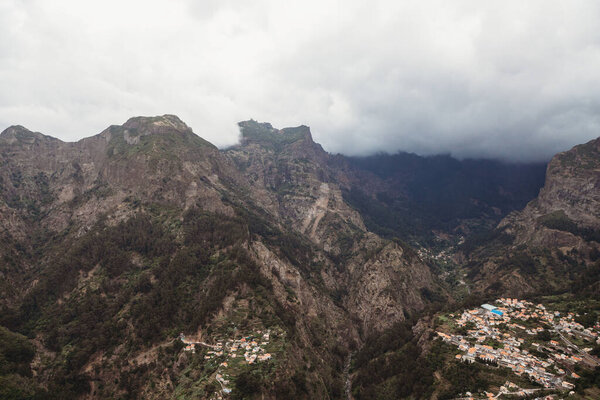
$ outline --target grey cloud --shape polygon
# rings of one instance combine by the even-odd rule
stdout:
[[[196,133],[220,146],[232,145],[238,139],[237,121],[252,118],[282,126],[310,124],[315,138],[329,151],[355,155],[384,151],[413,151],[421,154],[450,153],[460,157],[492,157],[516,160],[543,160],[562,150],[600,135],[600,32],[597,28],[600,6],[595,1],[508,1],[500,2],[427,0],[418,2],[378,1],[374,2],[314,0],[299,2],[190,1],[141,0],[92,2],[28,0],[4,0],[0,7],[0,129],[15,123],[70,141],[99,132],[109,124],[123,122],[132,115],[178,114]]]

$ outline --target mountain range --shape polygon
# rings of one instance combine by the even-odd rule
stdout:
[[[436,310],[482,300],[495,295],[534,295],[565,292],[597,296],[600,290],[600,138],[557,155],[547,164],[513,164],[487,160],[457,160],[448,155],[425,157],[404,153],[356,158],[330,154],[314,142],[308,126],[281,129],[251,120],[240,123],[240,144],[223,150],[204,140],[176,116],[136,117],[72,144],[13,125],[0,135],[0,398],[213,398],[219,390],[219,366],[206,361],[209,354],[182,351],[180,332],[200,343],[216,344],[219,338],[248,337],[257,332],[273,332],[269,345],[273,361],[237,369],[231,398],[349,398],[368,398],[367,391],[352,391],[351,376],[359,377],[378,354],[370,346],[379,338],[412,340],[413,361],[427,352],[428,315]],[[417,398],[433,381],[426,380],[405,389]],[[350,367],[351,357],[358,354],[358,362]]]

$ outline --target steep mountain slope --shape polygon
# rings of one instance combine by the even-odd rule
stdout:
[[[426,267],[406,245],[383,239],[366,229],[360,215],[345,203],[339,187],[345,176],[329,166],[330,156],[314,143],[306,126],[277,131],[268,124],[242,122],[243,144],[223,152],[200,138],[175,116],[139,117],[75,143],[67,143],[15,126],[0,134],[0,230],[4,240],[0,249],[1,325],[28,336],[37,350],[32,365],[34,381],[56,398],[104,398],[108,397],[151,398],[179,397],[208,398],[220,391],[215,375],[225,368],[231,376],[234,396],[334,398],[342,397],[343,363],[349,349],[361,343],[365,336],[383,329],[424,308],[433,296],[445,296]],[[210,344],[224,337],[247,335],[266,330],[274,331],[272,347],[274,361],[256,366],[236,363],[235,370],[206,359],[206,347],[194,355],[180,350],[179,331]]]
[[[404,319],[406,314],[424,307],[423,293],[429,293],[434,289],[429,271],[407,246],[382,239],[367,231],[360,215],[343,201],[342,188],[349,179],[335,169],[327,167],[331,158],[319,145],[314,143],[307,127],[290,128],[279,131],[266,124],[249,121],[240,124],[242,135],[242,145],[227,152],[250,179],[252,187],[263,187],[263,203],[275,205],[273,211],[278,218],[295,231],[309,238],[312,243],[324,251],[332,261],[324,272],[325,284],[362,323],[363,332],[368,333],[388,326],[396,321]]]
[[[471,261],[471,274],[481,290],[512,294],[559,292],[567,290],[598,293],[600,272],[600,138],[558,154],[548,164],[545,184],[538,197],[529,203],[522,211],[512,213],[501,221],[496,232],[483,243],[470,243],[468,251]]]

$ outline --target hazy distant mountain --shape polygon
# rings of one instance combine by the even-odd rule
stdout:
[[[446,155],[425,157],[407,153],[392,155],[381,154],[363,158],[348,158],[355,180],[350,190],[346,194],[346,198],[361,211],[369,228],[385,236],[397,236],[407,239],[427,239],[436,231],[460,235],[466,235],[493,227],[509,212],[520,209],[536,196],[544,181],[546,164],[512,164],[489,160],[458,160]]]

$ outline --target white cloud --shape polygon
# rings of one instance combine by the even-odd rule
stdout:
[[[522,160],[543,159],[558,151],[600,135],[600,32],[597,28],[600,4],[593,1],[462,1],[424,0],[419,2],[306,0],[301,2],[243,1],[141,0],[89,2],[69,0],[0,0],[0,129],[15,123],[67,140],[78,140],[135,115],[177,114],[201,136],[222,147],[237,141],[236,121],[251,118],[271,122],[276,126],[311,125],[315,139],[329,151],[351,154],[404,150],[427,154],[449,151],[458,156],[498,157]]]

